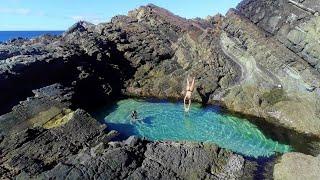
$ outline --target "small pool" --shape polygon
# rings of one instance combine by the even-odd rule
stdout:
[[[149,101],[133,99],[126,99],[117,102],[115,106],[104,112],[104,120],[108,126],[108,129],[113,129],[119,131],[123,136],[127,137],[131,135],[136,135],[140,137],[144,137],[150,140],[163,140],[186,141],[190,141],[214,143],[222,147],[247,156],[256,157],[269,157],[277,152],[282,153],[290,151],[292,147],[267,138],[258,128],[247,120],[223,113],[219,107],[215,106],[207,107],[203,108],[197,104],[193,105],[189,113],[184,112],[182,103],[176,103],[155,101]],[[130,115],[133,110],[138,111],[138,121],[132,122]]]

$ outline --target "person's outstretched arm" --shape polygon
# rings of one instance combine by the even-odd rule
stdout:
[[[189,79],[189,75],[187,78],[187,83],[186,90],[188,90],[190,86]]]
[[[195,77],[193,77],[192,84],[191,83],[191,88],[189,88],[193,91],[195,83]]]

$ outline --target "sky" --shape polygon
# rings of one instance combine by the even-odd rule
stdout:
[[[164,8],[182,17],[189,18],[193,18],[197,17],[204,18],[210,15],[214,15],[218,13],[225,14],[230,8],[234,8],[241,0],[46,0],[0,0],[0,31],[17,30],[65,30],[73,24],[81,20],[85,20],[95,24],[103,22],[108,22],[114,15],[126,15],[128,11],[132,10],[141,6],[151,3]]]

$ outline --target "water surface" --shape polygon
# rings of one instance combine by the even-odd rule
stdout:
[[[39,36],[48,34],[53,35],[60,35],[65,31],[0,31],[0,42],[4,42],[10,40],[14,38],[16,38],[20,37],[29,39],[34,38]]]
[[[267,138],[257,127],[245,119],[222,113],[220,108],[216,106],[201,108],[200,105],[193,105],[188,113],[184,112],[182,103],[160,102],[155,102],[133,99],[127,99],[116,102],[118,103],[107,112],[101,112],[105,114],[104,120],[110,129],[118,130],[123,136],[127,137],[131,135],[136,135],[140,137],[144,137],[150,140],[162,140],[189,141],[213,143],[241,154],[253,157],[269,157],[277,152],[282,153],[290,151],[292,147]],[[134,109],[138,112],[139,121],[132,121],[130,115]]]

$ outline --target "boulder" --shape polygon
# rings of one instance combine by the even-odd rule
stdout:
[[[307,155],[300,153],[287,153],[283,155],[282,155],[279,161],[275,166],[273,175],[275,180],[291,180],[306,179],[315,180],[320,179],[319,168],[320,170],[320,158]]]

